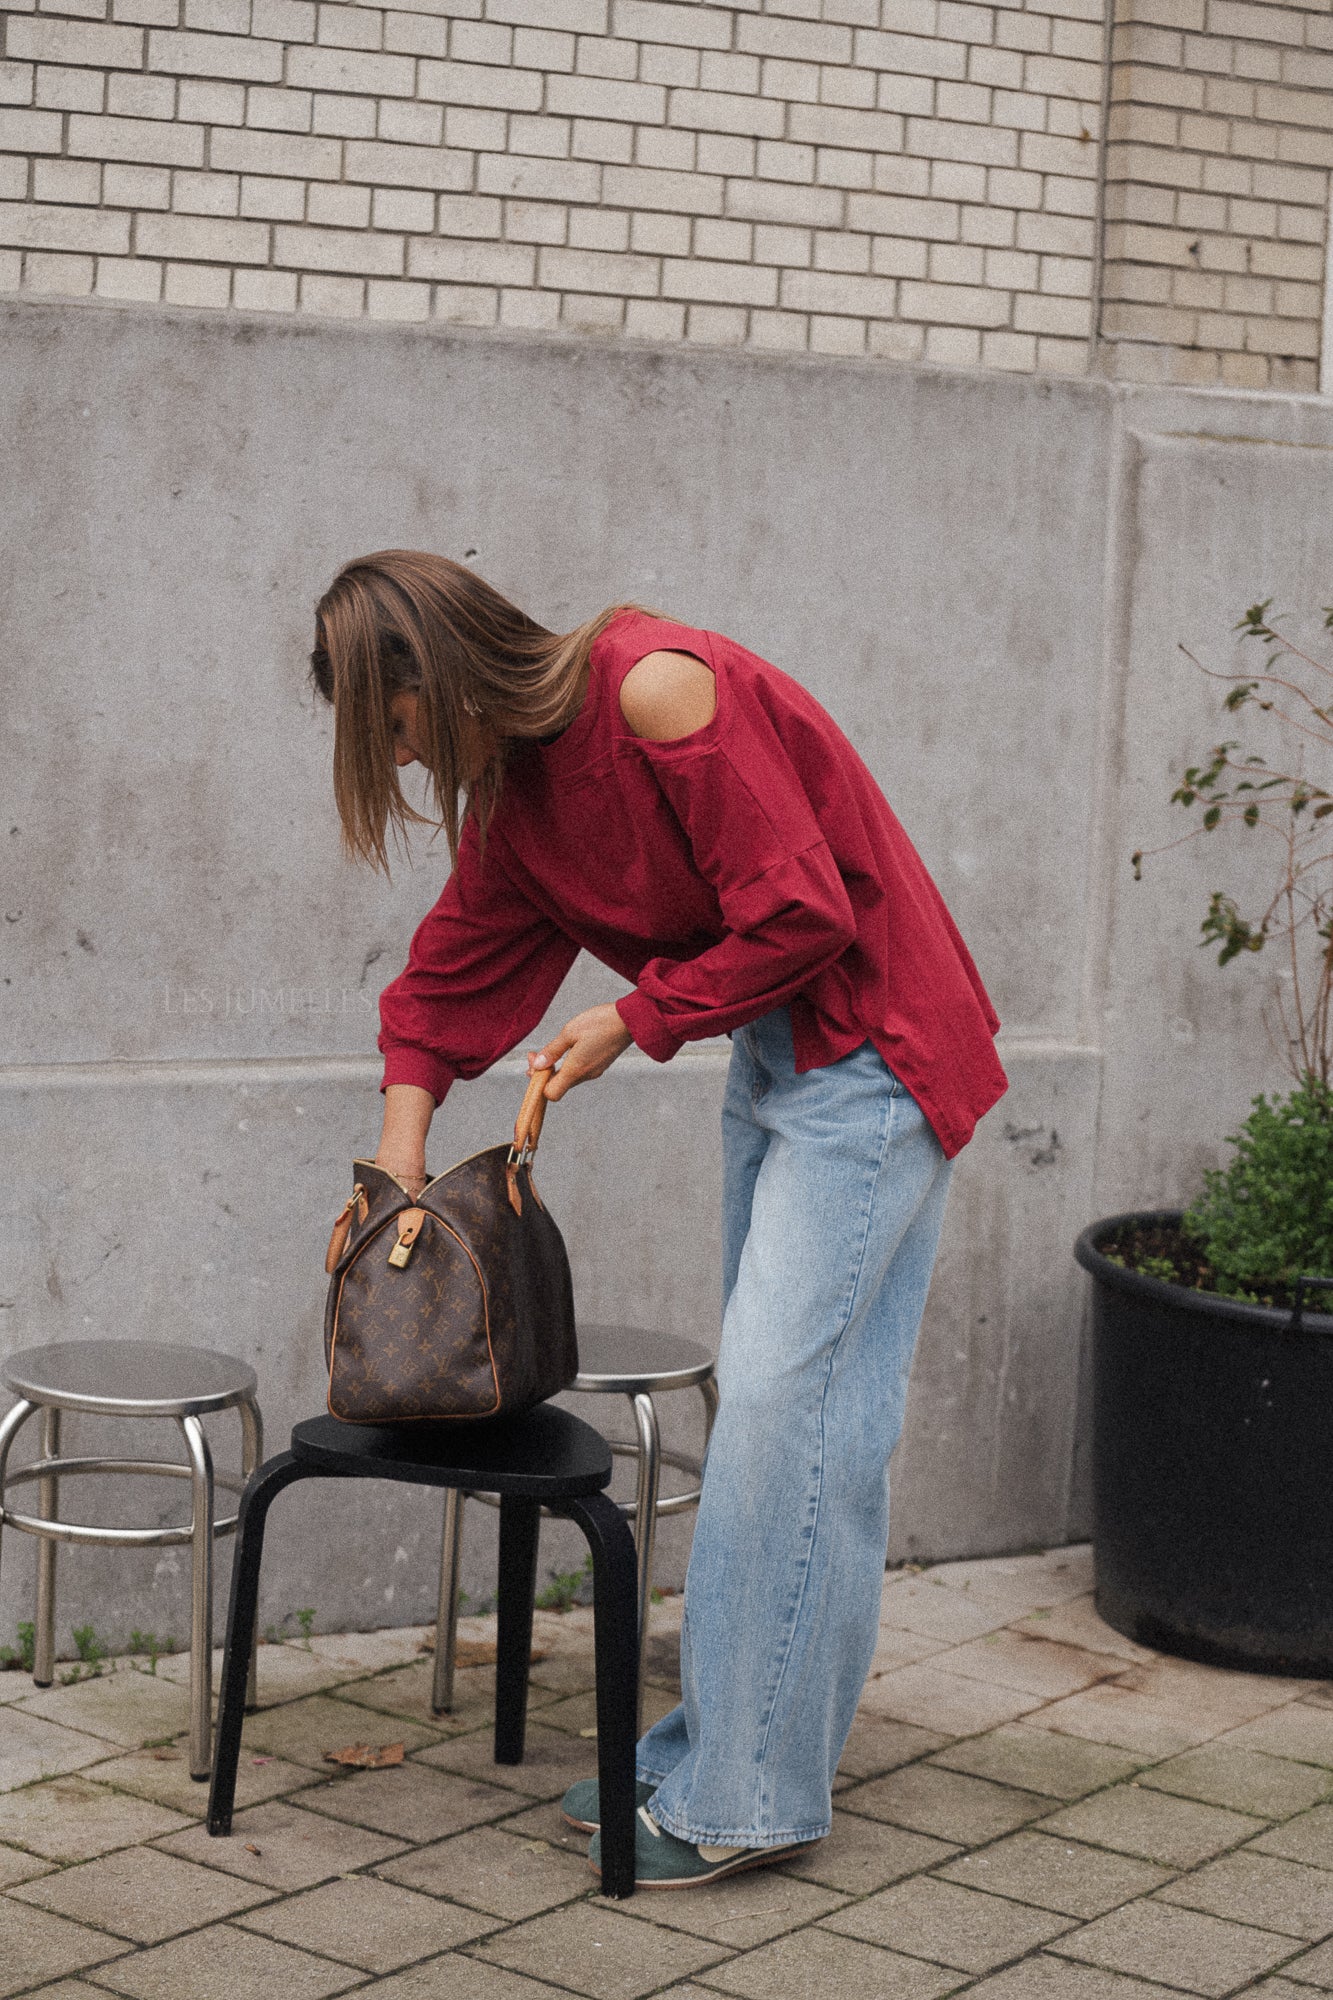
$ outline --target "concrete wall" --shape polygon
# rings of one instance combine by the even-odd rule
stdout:
[[[734,635],[805,680],[855,738],[936,875],[996,997],[1012,1087],[961,1158],[895,1472],[894,1552],[937,1557],[1057,1542],[1086,1532],[1080,1401],[1083,1295],[1069,1245],[1094,1213],[1186,1195],[1255,1090],[1283,1081],[1256,1023],[1264,960],[1218,972],[1193,944],[1209,887],[1244,883],[1220,849],[1162,857],[1133,885],[1128,853],[1176,833],[1169,774],[1223,733],[1213,690],[1175,651],[1182,639],[1227,664],[1233,619],[1258,596],[1313,610],[1327,597],[1332,410],[1313,400],[521,338],[25,304],[0,315],[3,729],[4,1183],[0,1323],[4,1350],[91,1333],[211,1342],[257,1363],[271,1438],[320,1405],[321,1252],[354,1155],[372,1150],[379,1125],[374,1002],[446,872],[437,847],[385,884],[341,863],[329,790],[331,726],[303,685],[312,603],[341,559],[366,548],[418,544],[464,558],[554,627],[628,594]],[[717,1339],[717,1109],[728,1045],[721,1041],[657,1067],[633,1052],[551,1117],[542,1185],[569,1239],[582,1311]],[[313,1604],[322,1627],[425,1616],[439,1532],[435,1504],[388,1486],[294,1495],[274,1531],[265,1621]],[[74,1554],[60,1621],[182,1632],[186,1601],[180,1564]],[[450,1096],[431,1143],[436,1165],[504,1134],[522,1082],[514,1059]],[[32,1548],[7,1540],[0,1636],[26,1613]],[[471,1509],[467,1588],[487,1591],[492,1517]],[[575,970],[551,1020],[618,986],[586,963]],[[678,1581],[689,1528],[664,1536],[663,1576]],[[544,1562],[564,1561],[576,1544],[552,1532]],[[696,1418],[667,1408],[678,1439]]]

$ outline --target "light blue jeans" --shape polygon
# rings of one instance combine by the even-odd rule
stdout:
[[[786,1007],[735,1031],[723,1112],[723,1329],[718,1365],[720,1395],[686,1579],[681,1648],[682,1702],[640,1739],[637,1776],[659,1786],[649,1809],[659,1825],[686,1842],[763,1848],[819,1838],[831,1829],[831,1786],[875,1648],[888,1534],[888,1459],[901,1430],[908,1373],[934,1263],[951,1168],[916,1102],[869,1041],[833,1065],[796,1075]]]

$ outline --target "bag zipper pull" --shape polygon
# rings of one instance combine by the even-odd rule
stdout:
[[[389,1254],[388,1261],[390,1266],[400,1269],[407,1265],[411,1252],[424,1221],[424,1210],[417,1208],[412,1208],[403,1212],[398,1221],[398,1236],[396,1244]]]

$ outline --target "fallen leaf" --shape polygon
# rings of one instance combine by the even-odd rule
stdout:
[[[581,1739],[595,1739],[597,1735],[597,1727],[582,1728],[578,1733]]]
[[[253,1756],[251,1762],[253,1766],[265,1766],[274,1761],[270,1756]]]
[[[151,1753],[155,1761],[178,1761],[181,1757],[181,1752],[174,1749],[166,1749],[158,1748]]]
[[[532,1853],[542,1853],[548,1850],[549,1845],[547,1841],[538,1839],[524,1844],[523,1850]]]
[[[257,1845],[250,1843],[245,1843],[245,1851],[257,1857],[262,1857],[262,1849]]]
[[[377,1769],[400,1765],[404,1761],[405,1747],[404,1741],[379,1747],[363,1743],[354,1744],[322,1753],[324,1761],[347,1767],[362,1769]]]

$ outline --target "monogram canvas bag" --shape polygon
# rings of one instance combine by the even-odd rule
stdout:
[[[415,1201],[392,1175],[367,1160],[354,1161],[354,1189],[333,1228],[325,1265],[331,1279],[325,1310],[325,1356],[329,1375],[328,1408],[335,1417],[357,1423],[484,1419],[515,1414],[567,1388],[578,1370],[572,1285],[565,1246],[533,1183],[531,1170],[545,1111],[545,1071],[532,1078],[516,1122],[513,1145],[488,1147],[430,1181]]]

